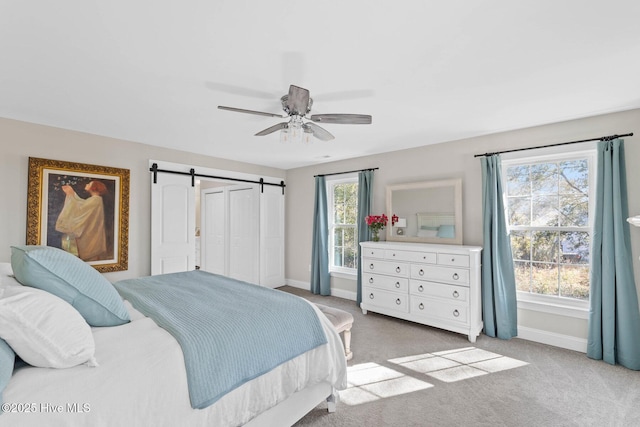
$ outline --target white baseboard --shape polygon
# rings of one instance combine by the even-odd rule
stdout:
[[[356,292],[338,289],[332,289],[331,291],[331,295],[337,297],[349,300],[356,301],[357,297],[357,296]]]
[[[541,343],[553,346],[567,349],[584,353],[586,353],[587,347],[587,340],[585,339],[531,328],[520,326],[518,326],[518,338]]]
[[[356,301],[357,297],[356,293],[352,291],[343,290],[339,289],[331,289],[331,296],[333,296],[345,299]],[[285,284],[289,286],[309,291],[310,290],[310,286],[309,282],[300,281],[291,279],[285,279]]]
[[[309,282],[300,281],[291,279],[285,279],[285,284],[296,288],[303,289],[308,291],[310,290],[310,286]]]

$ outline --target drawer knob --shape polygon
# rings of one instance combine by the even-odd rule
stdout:
[[[451,262],[455,262],[455,258],[451,258]]]
[[[420,303],[419,306],[418,306],[420,310],[424,310],[424,304],[422,303]]]
[[[396,267],[396,273],[400,273],[401,272],[401,268],[399,267],[400,266]]]
[[[459,296],[459,294],[457,290],[454,290],[452,295],[453,295],[454,298],[458,298]]]
[[[369,268],[373,270],[374,269],[374,265],[372,262],[369,267]]]
[[[399,282],[396,282],[395,285],[395,287],[399,289],[401,286]]]
[[[400,298],[396,299],[396,304],[399,305],[401,304],[401,300],[399,299]]]
[[[423,292],[424,288],[421,284],[418,288],[418,290],[419,292]]]
[[[460,314],[458,310],[456,308],[453,312],[454,317],[459,317]]]
[[[393,253],[392,256],[395,257],[396,255],[397,254]]]
[[[370,293],[369,297],[370,299],[374,299],[374,294],[372,293]]]
[[[456,273],[454,273],[452,277],[453,277],[454,280],[458,280],[459,279],[459,275]]]
[[[372,277],[370,277],[369,282],[369,283],[373,284],[371,283],[374,283],[374,278]]]
[[[419,275],[422,276],[424,275],[424,270],[422,269],[419,270]]]

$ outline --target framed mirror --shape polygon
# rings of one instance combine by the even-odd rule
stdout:
[[[463,239],[462,220],[462,179],[449,179],[447,180],[427,181],[392,185],[386,186],[386,207],[389,223],[386,229],[386,241],[397,241],[448,244],[462,244]],[[396,217],[397,221],[391,220]]]

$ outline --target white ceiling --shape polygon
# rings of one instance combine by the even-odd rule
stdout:
[[[470,0],[327,0],[323,1],[173,0],[31,0],[0,0],[0,116],[284,169],[429,144],[640,107],[640,1],[515,0],[492,1]],[[322,125],[337,137],[333,141],[301,145],[281,144],[277,133],[259,138],[253,134],[283,120],[217,110],[218,105],[281,113],[280,98],[292,83],[309,89],[314,102],[312,113],[356,113],[373,115],[372,125]]]

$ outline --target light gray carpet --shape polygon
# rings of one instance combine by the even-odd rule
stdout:
[[[353,359],[348,362],[350,370],[368,363],[378,364],[370,373],[393,372],[412,383],[429,386],[420,390],[381,398],[360,404],[339,402],[336,413],[328,413],[324,404],[317,407],[298,422],[295,426],[640,426],[640,373],[587,358],[584,354],[519,339],[505,341],[481,335],[475,344],[470,343],[465,336],[373,313],[363,315],[355,302],[339,298],[318,296],[296,288],[285,286],[278,289],[330,306],[351,312],[355,318],[352,333]],[[451,382],[442,381],[416,369],[410,364],[400,365],[396,358],[474,347],[481,350],[465,350],[475,353],[491,352],[515,363],[517,367]],[[382,387],[380,395],[393,391],[394,380],[386,383],[374,378],[371,387]],[[362,373],[353,372],[350,377],[362,381]],[[510,359],[527,363],[520,366]]]

